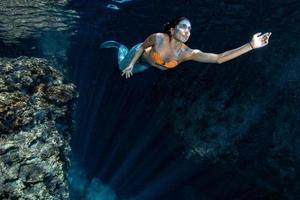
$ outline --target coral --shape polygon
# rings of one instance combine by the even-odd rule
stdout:
[[[69,164],[69,159],[70,149],[69,142],[73,124],[71,116],[77,95],[74,84],[66,84],[63,75],[52,67],[45,59],[21,57],[14,59],[0,58],[0,65],[0,159],[0,199],[69,199],[68,187],[66,177]]]

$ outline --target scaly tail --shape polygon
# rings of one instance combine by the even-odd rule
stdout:
[[[100,46],[100,48],[117,48],[118,50],[118,62],[120,66],[121,61],[124,59],[128,52],[129,51],[127,47],[124,45],[112,40],[107,41],[103,42]]]

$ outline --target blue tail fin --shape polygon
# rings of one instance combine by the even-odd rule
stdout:
[[[128,52],[129,51],[127,47],[124,45],[112,40],[107,41],[103,42],[100,46],[100,48],[117,48],[118,50],[118,62],[120,66],[121,61],[124,59]]]
[[[111,40],[103,42],[100,46],[100,48],[118,48],[122,45],[121,44],[115,41]]]

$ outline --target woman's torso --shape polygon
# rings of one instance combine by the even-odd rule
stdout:
[[[153,66],[158,68],[164,70],[176,67],[179,63],[183,61],[183,57],[184,57],[183,53],[186,51],[187,47],[186,45],[182,43],[180,48],[177,50],[171,48],[169,40],[170,40],[169,36],[167,34],[163,34],[163,37],[157,39],[155,42],[154,46],[149,47],[145,49],[142,58],[147,61],[147,62]]]

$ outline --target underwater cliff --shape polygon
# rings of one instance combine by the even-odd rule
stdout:
[[[73,84],[67,83],[63,75],[44,59],[36,58],[20,57],[15,59],[7,58],[1,58],[0,61],[0,163],[0,199],[28,199],[33,200],[48,199],[69,199],[68,185],[66,179],[70,162],[70,147],[69,143],[73,127],[72,114],[77,93]]]

